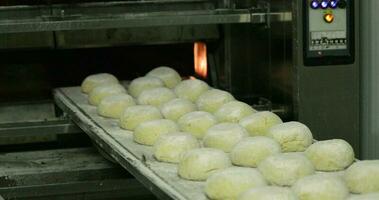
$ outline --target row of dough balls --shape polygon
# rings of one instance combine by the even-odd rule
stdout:
[[[152,112],[154,117],[143,123],[137,119],[137,123],[130,127],[122,127],[131,130],[141,125],[135,132],[134,140],[139,143],[147,145],[155,145],[154,155],[160,161],[176,163],[183,153],[191,149],[195,149],[206,155],[203,151],[215,153],[210,158],[214,160],[224,152],[214,149],[206,148],[198,149],[201,145],[193,136],[199,139],[203,138],[204,146],[221,149],[226,152],[232,151],[231,156],[234,165],[254,167],[267,156],[282,152],[289,152],[304,151],[312,142],[312,135],[307,127],[297,122],[283,123],[275,114],[268,112],[259,112],[252,115],[255,111],[248,105],[234,100],[233,96],[226,92],[215,89],[208,90],[195,88],[204,88],[205,83],[197,80],[188,80],[175,89],[175,93],[182,98],[172,100],[174,95],[161,89],[141,96],[144,90],[153,89],[147,88],[139,89],[138,103],[148,104],[162,108],[161,112],[166,113],[165,117],[174,120],[179,120],[180,129],[190,132],[191,134],[181,132],[173,121],[163,119],[159,112]],[[350,146],[345,141],[325,141],[317,143],[308,148],[307,153],[318,165],[327,167],[317,169],[327,171],[340,170],[346,167],[354,155]],[[292,185],[297,178],[312,174],[311,165],[302,158],[294,159],[290,162],[292,156],[283,154],[289,169],[296,168],[290,173],[286,173],[287,177],[279,174],[272,176],[272,171],[287,170],[264,167],[260,167],[262,174],[266,174],[271,184],[284,185]],[[194,180],[205,179],[214,171],[221,169],[216,167],[218,164],[225,167],[229,166],[225,154],[220,161],[212,164],[197,163],[185,158],[179,165],[179,175],[187,179]],[[135,109],[136,117],[145,118],[141,114],[153,110],[151,106],[144,109]],[[272,162],[271,166],[276,166],[275,159],[266,159],[265,164]],[[162,99],[167,104],[172,106],[162,106],[162,103],[154,99]],[[323,153],[335,152],[324,160]],[[340,143],[342,147],[336,147],[336,151],[328,149]],[[273,137],[245,137],[249,135],[254,136],[264,135]],[[207,173],[203,177],[199,176],[204,168]],[[195,96],[188,92],[193,90],[198,91]],[[176,112],[182,107],[187,108],[182,112]],[[197,108],[210,112],[193,111]],[[227,121],[227,123],[215,124],[219,121]],[[131,87],[135,81],[147,77],[132,80]],[[334,162],[333,156],[341,159]],[[129,86],[129,92],[136,90]],[[185,91],[181,95],[176,90]],[[208,113],[213,113],[219,117],[214,117]],[[230,113],[224,117],[221,113]],[[221,109],[229,101],[229,105]],[[239,122],[239,125],[231,122]],[[326,161],[317,162],[321,159]],[[171,134],[163,134],[159,133],[173,133]],[[192,103],[194,100],[197,106]],[[133,108],[132,104],[127,104]],[[187,116],[179,117],[183,114]],[[343,157],[347,151],[347,156]]]

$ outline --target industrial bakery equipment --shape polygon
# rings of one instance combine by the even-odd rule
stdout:
[[[91,145],[91,141],[83,132],[84,126],[79,127],[71,120],[72,116],[55,104],[52,93],[54,88],[79,85],[84,78],[90,74],[102,72],[112,73],[122,80],[129,80],[141,76],[154,67],[165,65],[172,67],[185,77],[194,76],[205,80],[214,87],[230,91],[237,99],[247,102],[259,109],[271,109],[286,120],[298,120],[308,125],[317,139],[339,138],[346,139],[359,153],[359,101],[358,12],[358,1],[348,0],[201,0],[188,0],[78,1],[52,0],[26,1],[0,1],[0,147],[4,152],[32,150],[38,153],[42,148],[54,152],[62,148],[76,148]],[[10,192],[31,185],[43,187],[46,182],[34,183],[5,176],[1,177],[2,188],[0,194],[7,198]],[[101,169],[105,173],[116,173],[117,167]],[[66,173],[68,169],[63,169],[55,174]],[[207,61],[205,65],[199,64],[201,60]],[[108,184],[119,184],[110,180]],[[124,180],[130,181],[126,174]],[[41,162],[33,167],[40,167]],[[82,176],[75,173],[71,176]],[[55,179],[57,183],[63,179]]]

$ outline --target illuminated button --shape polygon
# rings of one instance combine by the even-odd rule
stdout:
[[[334,19],[334,15],[332,14],[325,14],[324,17],[324,21],[328,23],[332,23]]]
[[[312,9],[316,9],[319,8],[320,4],[319,4],[318,0],[313,0],[310,5]]]
[[[330,8],[336,9],[334,8],[336,8],[338,4],[338,0],[331,0],[329,3]]]
[[[328,2],[327,0],[323,0],[321,3],[321,7],[322,9],[326,9],[327,8],[329,3]]]

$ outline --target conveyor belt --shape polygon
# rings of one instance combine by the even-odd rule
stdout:
[[[70,87],[68,88],[59,88],[54,91],[54,97],[58,106],[65,111],[80,128],[84,131],[106,152],[110,155],[120,164],[133,175],[150,190],[161,199],[200,200],[207,199],[203,192],[204,182],[200,182],[188,181],[181,179],[177,176],[177,165],[159,162],[155,160],[153,156],[152,147],[136,144],[133,140],[132,132],[121,129],[118,125],[118,120],[104,118],[96,114],[96,107],[92,106],[87,103],[87,95],[80,92],[80,87]]]

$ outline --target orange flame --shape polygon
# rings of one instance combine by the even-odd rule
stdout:
[[[195,42],[194,45],[194,65],[195,73],[202,78],[206,78],[208,73],[207,60],[207,53],[206,44],[202,42]]]

